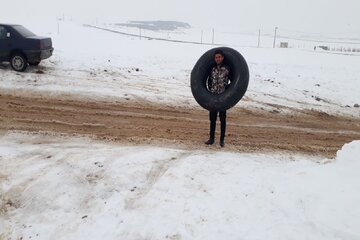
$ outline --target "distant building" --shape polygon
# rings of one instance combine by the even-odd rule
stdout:
[[[327,51],[327,50],[331,49],[327,46],[318,46],[316,47]]]
[[[288,48],[288,42],[280,42],[280,48]]]

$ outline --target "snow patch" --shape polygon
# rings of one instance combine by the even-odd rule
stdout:
[[[249,154],[233,152],[193,151],[156,147],[134,146],[121,146],[114,144],[106,144],[84,138],[61,138],[49,136],[9,133],[0,137],[0,238],[9,239],[29,238],[36,239],[212,239],[328,239],[359,239],[360,209],[355,207],[360,201],[360,176],[358,172],[359,141],[346,144],[333,161],[306,156],[277,154]]]
[[[337,153],[337,154],[336,158],[339,163],[344,164],[351,165],[355,168],[353,169],[359,169],[360,165],[360,140],[355,140],[357,141],[351,141],[353,142],[344,145]]]

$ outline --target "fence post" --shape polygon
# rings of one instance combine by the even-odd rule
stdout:
[[[278,27],[275,27],[275,31],[274,38],[273,48],[275,48],[276,39],[277,35],[277,31]]]

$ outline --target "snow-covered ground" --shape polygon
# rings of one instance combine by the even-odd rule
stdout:
[[[73,139],[48,136],[11,133],[0,137],[0,174],[2,194],[0,200],[0,239],[184,239],[360,239],[360,210],[357,206],[360,201],[360,176],[358,172],[360,165],[360,140],[347,144],[338,152],[335,160],[296,155],[266,154],[253,154],[207,151],[191,151],[156,147],[126,146],[107,144],[84,138]]]
[[[87,27],[72,21],[59,21],[59,31],[55,22],[49,23],[47,27],[29,24],[25,25],[38,34],[52,36],[55,49],[54,56],[42,63],[40,68],[30,68],[27,73],[14,73],[7,64],[0,68],[0,91],[30,91],[39,94],[72,94],[83,97],[98,98],[143,100],[177,105],[198,106],[191,95],[190,86],[190,73],[198,58],[212,46],[198,45],[139,39]],[[360,96],[358,92],[360,88],[360,55],[334,54],[322,51],[313,51],[291,48],[292,49],[244,47],[229,45],[242,53],[247,61],[250,69],[250,84],[244,99],[237,107],[263,108],[269,108],[268,104],[278,104],[290,107],[315,109],[332,113],[349,114],[355,116],[360,116],[360,108],[354,108],[355,104],[360,104]],[[181,35],[188,33],[190,38],[192,31],[185,32]]]
[[[360,161],[360,141],[355,141],[345,145],[332,160],[318,157],[286,154],[251,154],[222,151],[194,151],[155,146],[128,146],[104,143],[84,138],[66,137],[10,132],[0,134],[0,239],[230,239],[360,239],[360,208],[356,207],[360,200],[360,178],[358,172]],[[190,72],[198,58],[212,46],[184,44],[127,37],[117,34],[86,27],[74,22],[61,21],[58,30],[56,21],[47,25],[23,24],[38,34],[52,37],[55,50],[53,58],[44,61],[39,68],[30,67],[27,73],[15,73],[7,64],[0,66],[0,93],[21,93],[58,96],[73,95],[83,98],[117,100],[125,99],[198,107],[191,94],[190,87]],[[240,47],[235,44],[230,46],[240,51],[248,62],[251,76],[249,88],[244,99],[235,107],[256,108],[269,108],[268,104],[277,104],[297,108],[315,109],[332,113],[360,116],[360,108],[353,107],[360,102],[360,56],[294,49]]]

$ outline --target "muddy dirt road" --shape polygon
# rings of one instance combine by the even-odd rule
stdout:
[[[91,136],[100,139],[120,142],[126,144],[151,144],[173,146],[191,149],[219,149],[218,142],[214,145],[209,147],[202,143],[207,139],[209,130],[208,112],[200,108],[192,109],[185,107],[178,107],[126,101],[122,102],[89,101],[68,97],[46,97],[0,94],[0,127],[3,131],[10,130],[21,130],[33,132],[50,132]],[[292,109],[288,115],[276,112],[256,111],[238,108],[232,108],[228,113],[228,120],[225,150],[250,152],[257,151],[289,151],[333,157],[343,144],[360,138],[360,119],[330,115],[315,111]],[[219,121],[216,134],[219,135]]]

